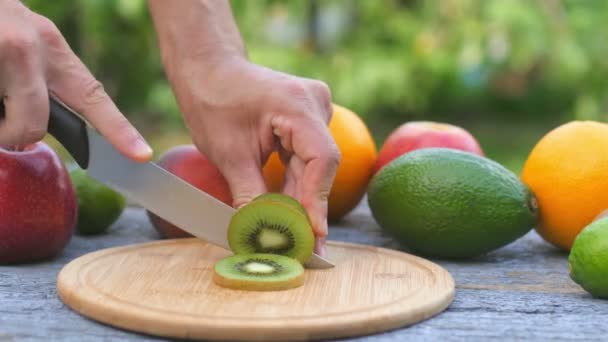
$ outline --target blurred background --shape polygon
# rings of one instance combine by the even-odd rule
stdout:
[[[487,156],[500,162],[515,172],[519,172],[528,153],[539,138],[558,124],[572,120],[608,120],[608,1],[512,0],[394,0],[372,1],[340,0],[279,1],[259,0],[255,1],[233,0],[231,4],[252,61],[281,71],[325,81],[332,90],[334,102],[352,109],[367,122],[379,148],[389,132],[404,122],[414,120],[433,120],[459,125],[470,131],[480,142]],[[172,93],[162,70],[156,39],[145,0],[79,0],[67,1],[25,0],[26,4],[35,11],[52,19],[62,31],[75,51],[102,82],[123,111],[151,143],[158,153],[173,145],[190,142]]]

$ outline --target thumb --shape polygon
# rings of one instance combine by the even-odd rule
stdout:
[[[238,209],[248,203],[256,197],[266,192],[266,185],[263,176],[261,167],[254,161],[236,164],[218,165],[218,167],[226,179],[229,185],[233,199],[233,207]]]

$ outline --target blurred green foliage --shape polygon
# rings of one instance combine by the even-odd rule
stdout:
[[[391,127],[407,120],[426,119],[460,122],[555,122],[576,119],[605,120],[608,103],[608,0],[542,0],[385,0],[381,1],[327,0],[308,1],[232,0],[234,14],[246,43],[251,60],[272,68],[305,77],[321,79],[331,86],[334,101],[352,109],[364,118],[372,128]],[[181,127],[181,117],[162,70],[155,35],[145,0],[81,0],[65,1],[27,0],[27,4],[34,10],[54,20],[76,52],[99,78],[129,117],[138,122],[155,122],[167,127]]]
[[[321,37],[331,37],[317,43],[313,50],[305,33],[288,40],[279,47],[280,37],[267,31],[282,32],[293,25],[306,28],[307,2],[296,2],[288,6],[283,2],[240,2],[236,12],[249,45],[252,59],[279,69],[305,76],[323,79],[330,84],[336,101],[350,107],[362,115],[403,119],[409,117],[446,117],[452,115],[490,115],[529,120],[545,116],[599,119],[603,109],[608,105],[608,61],[605,57],[608,52],[608,1],[451,0],[422,1],[319,1],[318,13]]]

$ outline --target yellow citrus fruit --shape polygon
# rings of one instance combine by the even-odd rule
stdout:
[[[595,217],[608,207],[608,124],[590,121],[574,121],[556,128],[544,136],[531,151],[522,171],[522,180],[535,194],[540,206],[540,221],[536,231],[547,241],[565,250],[570,250],[575,238],[583,228],[592,222]]]
[[[334,104],[333,108],[334,112],[329,125],[330,132],[341,152],[342,159],[337,172],[330,194],[328,208],[328,217],[330,221],[337,221],[352,210],[361,200],[366,190],[367,185],[371,177],[377,154],[377,148],[368,128],[362,119],[347,108]],[[281,190],[284,179],[284,167],[275,151],[269,158],[264,168],[264,174],[268,190],[276,192]]]

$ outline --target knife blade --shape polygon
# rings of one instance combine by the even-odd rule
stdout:
[[[87,132],[90,143],[90,159],[87,171],[88,175],[132,199],[142,206],[164,219],[198,237],[202,238],[213,244],[229,249],[227,238],[227,230],[219,228],[228,227],[235,210],[231,207],[176,177],[154,163],[142,163],[132,162],[114,149],[110,143],[93,128],[87,127]]]
[[[81,168],[85,169],[88,175],[115,190],[162,218],[196,237],[223,248],[230,250],[227,235],[229,223],[236,210],[203,191],[195,187],[152,162],[142,163],[135,162],[127,158],[118,151],[99,133],[80,116],[51,95],[50,102],[49,133],[55,137],[74,158]],[[330,261],[314,253],[305,266],[311,268],[329,268],[334,266]],[[0,106],[0,116],[3,110]]]

